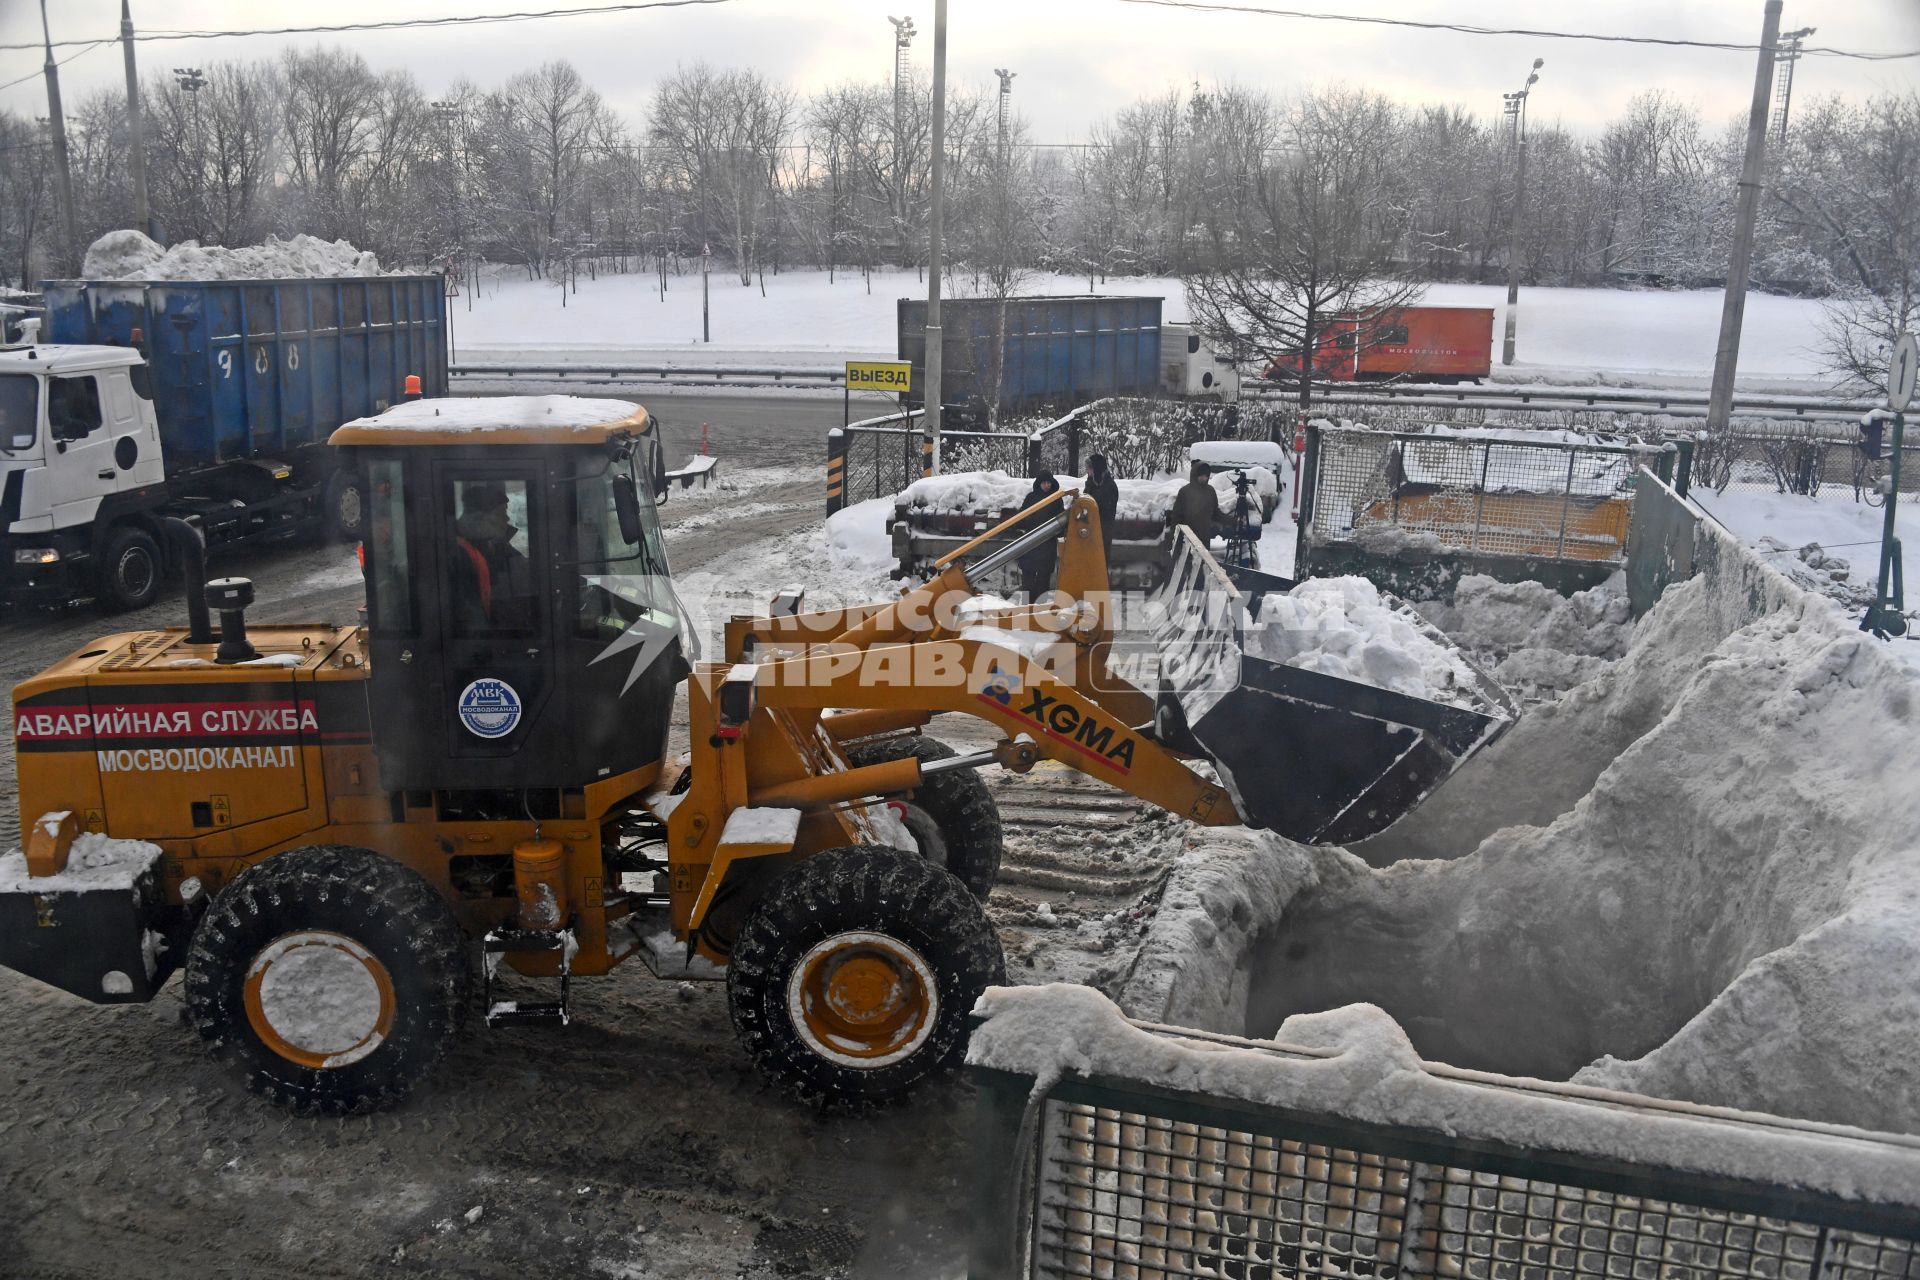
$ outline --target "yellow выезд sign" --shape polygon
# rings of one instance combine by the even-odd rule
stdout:
[[[848,390],[874,390],[892,392],[905,392],[911,389],[911,364],[906,362],[860,362],[848,361],[845,367],[845,379]]]

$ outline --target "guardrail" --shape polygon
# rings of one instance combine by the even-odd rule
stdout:
[[[1709,400],[1703,393],[1650,389],[1484,386],[1381,383],[1358,388],[1349,382],[1317,385],[1314,405],[1372,407],[1410,403],[1483,410],[1524,408],[1542,411],[1607,411],[1705,419]],[[465,362],[449,369],[454,380],[560,382],[605,386],[637,383],[668,386],[837,387],[845,383],[843,366],[607,364],[576,362],[534,364]],[[1735,398],[1732,413],[1745,418],[1852,421],[1876,403],[1870,400],[1791,396],[1744,396]],[[1295,397],[1292,388],[1246,386],[1243,399],[1287,402]]]
[[[687,366],[683,365],[619,365],[570,362],[546,364],[468,363],[453,367],[449,370],[452,379],[482,381],[561,382],[592,386],[642,384],[680,386],[799,387],[838,387],[844,383],[844,367],[794,367],[770,365]]]
[[[1625,412],[1705,419],[1710,401],[1704,393],[1656,389],[1513,386],[1476,386],[1382,383],[1358,387],[1350,383],[1316,385],[1314,404],[1381,406],[1412,401],[1463,408]],[[1736,396],[1731,410],[1735,416],[1819,420],[1853,420],[1877,403],[1871,400],[1805,396]],[[1295,391],[1282,387],[1243,388],[1243,398],[1282,401],[1295,398]]]

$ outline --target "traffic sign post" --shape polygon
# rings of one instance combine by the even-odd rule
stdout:
[[[1907,630],[1904,605],[1902,550],[1895,531],[1904,435],[1904,412],[1912,400],[1920,374],[1920,350],[1911,334],[1903,334],[1895,344],[1889,365],[1887,409],[1871,411],[1862,422],[1865,427],[1890,414],[1892,422],[1891,454],[1885,479],[1883,533],[1876,596],[1862,620],[1860,628],[1884,639],[1901,635]]]

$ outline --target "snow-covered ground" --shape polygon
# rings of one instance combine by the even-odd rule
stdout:
[[[450,301],[455,340],[463,360],[529,359],[577,362],[605,360],[609,353],[686,363],[736,363],[746,354],[756,363],[823,366],[851,358],[891,358],[896,351],[896,300],[924,296],[925,284],[911,272],[876,272],[869,287],[858,273],[786,271],[743,288],[736,277],[717,272],[710,279],[711,343],[701,342],[701,282],[698,275],[670,276],[663,300],[651,274],[606,275],[580,281],[563,306],[560,286],[502,266],[483,276],[478,295]],[[1518,361],[1502,378],[1616,382],[1691,382],[1710,373],[1721,305],[1721,292],[1529,288],[1521,290]],[[1820,303],[1753,293],[1747,300],[1740,370],[1743,381],[1816,378],[1821,371],[1814,351]],[[1097,294],[1161,296],[1168,320],[1186,317],[1182,282],[1162,277],[1110,277],[1092,290]],[[1436,305],[1492,307],[1497,334],[1504,322],[1504,290],[1496,286],[1438,284],[1428,287],[1425,302]],[[1033,277],[1023,291],[1034,295],[1087,293],[1086,277],[1043,275]]]
[[[1762,549],[1762,554],[1775,568],[1801,581],[1806,575],[1795,566],[1805,560],[1797,553],[1815,543],[1827,557],[1846,561],[1841,581],[1870,592],[1876,583],[1885,511],[1830,490],[1819,498],[1759,491],[1730,490],[1724,493],[1695,489],[1689,498],[1742,541],[1755,546],[1769,537],[1781,545]],[[1903,500],[1896,514],[1896,531],[1917,548],[1913,555],[1903,554],[1904,596],[1908,609],[1920,608],[1920,503]],[[1803,585],[1823,587],[1818,581],[1803,581]]]

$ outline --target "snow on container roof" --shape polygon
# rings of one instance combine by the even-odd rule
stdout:
[[[504,443],[508,444],[595,444],[622,433],[640,435],[650,430],[650,417],[643,407],[625,400],[550,395],[542,396],[439,398],[414,401],[394,406],[377,415],[348,422],[335,431],[328,442],[335,445]]]

